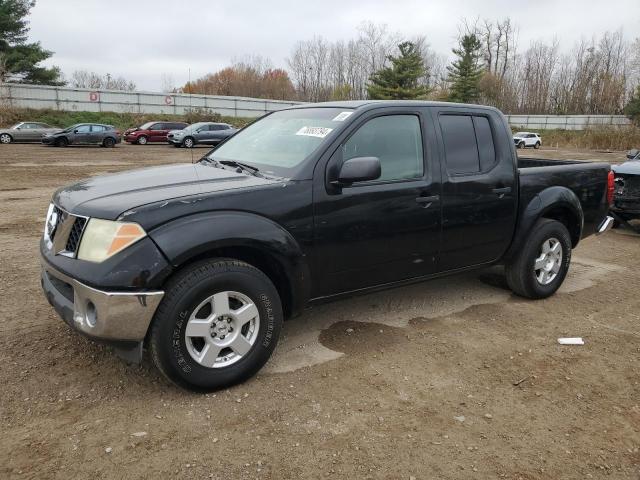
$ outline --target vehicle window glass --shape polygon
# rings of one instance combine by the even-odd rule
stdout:
[[[179,123],[177,124],[173,124],[172,128],[174,129],[181,130],[185,128],[187,126],[184,124]]]
[[[439,119],[445,150],[445,159],[448,172],[452,174],[461,174],[476,173],[480,171],[480,163],[478,150],[472,117],[467,115],[441,115]]]
[[[74,129],[78,132],[76,133],[88,133],[90,130],[90,125],[81,125],[77,127]]]
[[[35,128],[43,129],[52,128],[47,124],[41,123],[37,123],[36,125],[35,123]]]
[[[490,124],[488,117],[474,116],[473,119],[477,141],[480,164],[480,171],[488,171],[494,164],[496,160],[495,148]]]
[[[209,130],[214,131],[222,130],[222,126],[218,125],[211,125],[209,128]]]
[[[105,131],[105,127],[100,125],[94,125],[91,127],[91,131],[94,132],[101,132]]]
[[[164,128],[164,124],[160,123],[156,123],[150,127],[150,130],[163,130]]]
[[[24,123],[21,128],[24,129],[33,129],[38,127],[34,124],[32,123]]]
[[[390,115],[375,118],[367,122],[356,131],[343,146],[342,154],[343,161],[356,157],[379,157],[381,164],[381,180],[385,181],[416,178],[423,176],[423,157],[422,140],[419,117],[412,115]]]

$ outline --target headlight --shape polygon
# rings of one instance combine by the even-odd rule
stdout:
[[[113,221],[91,218],[88,223],[84,231],[77,257],[79,259],[98,263],[107,259],[138,241],[146,236],[146,232],[137,223],[132,223]]]

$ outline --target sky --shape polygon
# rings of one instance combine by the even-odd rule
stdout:
[[[410,38],[424,34],[432,48],[439,54],[449,55],[457,34],[457,26],[462,18],[501,19],[510,16],[518,28],[518,50],[523,50],[533,41],[558,39],[562,50],[568,50],[582,38],[589,39],[606,31],[622,29],[628,39],[640,37],[640,0],[485,0],[373,0],[361,1],[339,0],[305,1],[259,0],[126,0],[38,0],[30,15],[30,41],[41,41],[44,48],[56,52],[46,65],[58,65],[68,77],[75,70],[88,70],[133,80],[140,90],[159,91],[169,77],[176,86],[183,85],[190,76],[194,79],[228,66],[234,60],[257,54],[270,59],[274,67],[286,67],[286,61],[296,41],[310,39],[316,34],[332,41],[357,37],[357,26],[366,21],[387,25],[389,30]]]

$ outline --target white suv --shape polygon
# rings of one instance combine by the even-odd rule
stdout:
[[[533,148],[537,149],[541,146],[542,142],[541,138],[538,134],[529,132],[518,132],[513,135],[514,142],[517,148],[533,147]]]

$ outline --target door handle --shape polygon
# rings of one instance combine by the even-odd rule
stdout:
[[[431,203],[439,201],[440,197],[439,195],[434,195],[432,196],[424,196],[418,197],[414,200],[419,204],[421,204],[424,208],[428,208],[431,204]]]
[[[498,195],[500,199],[501,198],[504,197],[505,194],[511,193],[512,190],[511,187],[506,187],[502,188],[496,188],[492,189],[492,192]]]

